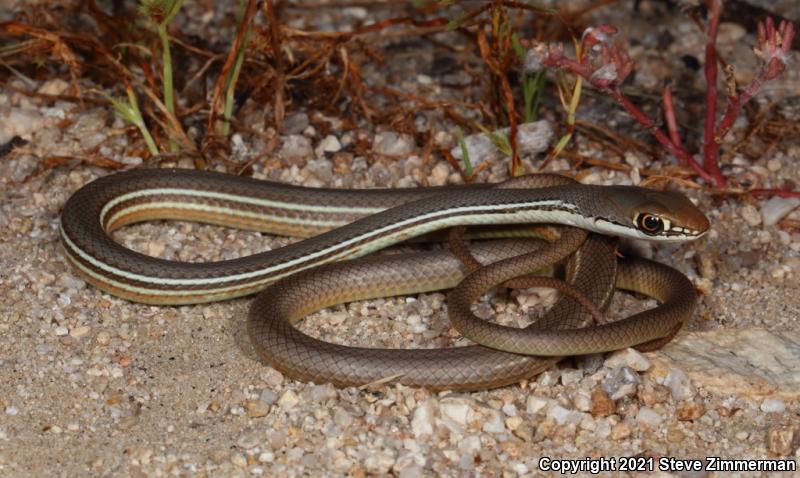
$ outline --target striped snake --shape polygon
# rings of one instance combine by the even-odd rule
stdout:
[[[345,190],[305,188],[209,172],[168,169],[126,171],[101,178],[84,186],[69,199],[62,212],[61,237],[68,260],[85,280],[103,290],[129,300],[153,304],[192,304],[235,298],[261,291],[251,310],[247,328],[258,352],[267,363],[295,378],[356,386],[385,379],[437,389],[471,389],[501,386],[535,374],[556,359],[538,357],[607,350],[654,340],[691,317],[696,299],[691,283],[679,272],[651,261],[633,260],[617,264],[610,241],[589,232],[661,241],[685,241],[701,237],[709,227],[706,217],[682,194],[625,186],[590,186],[552,175],[523,176],[497,185],[405,189]],[[482,261],[518,262],[520,253],[528,266],[541,263],[542,250],[552,261],[568,256],[566,280],[601,308],[606,307],[614,286],[650,294],[664,303],[660,307],[618,322],[577,330],[587,324],[587,314],[572,299],[564,298],[542,319],[524,331],[488,330],[495,342],[543,342],[546,347],[507,352],[479,346],[426,350],[369,349],[325,344],[300,333],[290,325],[312,311],[349,300],[420,292],[456,286],[466,273],[462,264],[445,250],[375,257],[340,263],[415,237],[453,226],[528,224],[535,223],[561,224],[581,237],[567,251],[559,242],[543,245],[532,241],[502,240],[477,246],[475,253]],[[158,219],[185,220],[308,238],[282,248],[232,260],[207,263],[174,262],[137,253],[115,242],[108,233],[127,224]],[[487,275],[482,268],[474,272],[455,291],[462,312],[482,292],[518,273],[499,268]],[[482,343],[481,332],[467,336]],[[572,337],[584,337],[578,345]]]

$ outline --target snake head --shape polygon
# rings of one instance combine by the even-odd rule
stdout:
[[[615,206],[615,214],[608,220],[618,226],[622,225],[627,229],[634,228],[636,236],[650,240],[677,241],[694,240],[705,234],[711,226],[707,218],[685,195],[675,191],[659,191],[636,187],[628,187],[621,186],[613,187],[615,193],[608,196]]]

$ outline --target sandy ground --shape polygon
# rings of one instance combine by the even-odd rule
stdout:
[[[79,109],[67,102],[45,103],[0,87],[0,113],[6,128],[21,128],[29,143],[0,160],[0,344],[0,476],[152,476],[175,475],[226,476],[476,476],[537,476],[543,473],[541,458],[616,458],[615,469],[629,463],[620,457],[640,457],[636,464],[658,469],[658,458],[770,458],[796,464],[800,437],[800,232],[787,226],[764,225],[766,200],[714,199],[694,189],[686,192],[707,212],[714,228],[704,239],[690,245],[660,248],[654,256],[686,273],[702,293],[695,319],[667,350],[642,356],[628,350],[609,358],[595,356],[568,362],[521,385],[468,394],[439,393],[393,385],[365,391],[296,382],[260,363],[243,330],[249,299],[200,306],[158,307],[135,304],[107,295],[79,280],[65,261],[58,239],[59,213],[68,196],[81,186],[109,171],[74,164],[27,178],[49,154],[78,154],[92,143],[106,145],[110,154],[136,165],[136,158],[126,158],[127,137],[108,133],[122,125],[107,108]],[[466,343],[448,329],[444,294],[428,294],[413,298],[391,298],[338,307],[318,313],[303,323],[303,330],[326,340],[374,346],[435,346]],[[344,174],[339,169],[341,157],[311,151],[308,157],[287,159],[279,153],[254,165],[255,175],[297,184],[360,187],[432,184],[459,181],[448,164],[425,164],[413,153],[397,158],[349,156]],[[133,225],[115,234],[116,239],[132,249],[173,260],[210,261],[242,256],[284,245],[290,240],[194,224],[174,223]],[[756,162],[743,158],[731,168],[800,185],[800,143],[793,137]],[[508,313],[513,321],[524,321],[553,296],[542,290],[518,295],[488,297],[481,306]],[[795,75],[776,86],[769,98],[788,96],[779,106],[786,117],[799,118]],[[632,183],[631,175],[595,170],[585,181],[600,183]],[[326,138],[311,126],[297,133],[315,148]],[[482,179],[500,180],[506,167],[498,165]],[[619,298],[618,308],[627,308],[632,298]],[[63,114],[72,121],[65,129],[59,126]],[[568,163],[556,161],[553,170],[568,169]],[[687,356],[709,357],[707,362],[692,362]],[[587,118],[601,113],[589,106]],[[739,359],[753,367],[730,365]],[[786,217],[800,220],[797,209]],[[678,476],[704,476],[701,471]]]

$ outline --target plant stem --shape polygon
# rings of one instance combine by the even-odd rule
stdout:
[[[169,40],[167,30],[167,23],[157,25],[157,31],[162,43],[163,82],[163,95],[165,105],[170,113],[174,115],[175,112],[173,86],[173,76],[171,54]]]

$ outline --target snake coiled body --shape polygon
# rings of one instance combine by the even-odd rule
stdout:
[[[385,378],[433,388],[475,389],[504,385],[534,374],[555,360],[507,353],[476,346],[444,350],[380,351],[324,345],[298,333],[289,325],[310,311],[347,300],[453,287],[465,273],[459,261],[445,252],[432,252],[402,259],[369,258],[341,265],[332,263],[361,256],[396,243],[451,226],[548,223],[577,227],[596,233],[618,234],[655,240],[689,240],[701,236],[709,226],[705,217],[682,195],[630,187],[598,187],[554,181],[555,186],[516,189],[513,180],[510,189],[489,186],[353,191],[301,188],[213,173],[184,170],[135,170],[102,178],[77,191],[65,205],[60,232],[68,259],[87,281],[113,294],[135,301],[159,304],[200,303],[243,296],[271,287],[255,300],[247,328],[260,355],[272,365],[297,378],[353,386]],[[112,240],[108,232],[124,225],[152,219],[190,220],[273,233],[313,237],[286,247],[238,259],[208,263],[182,263],[150,257],[125,248]],[[664,266],[639,262],[622,266],[617,278],[614,254],[603,240],[592,235],[569,261],[567,279],[601,308],[606,306],[614,284],[654,295],[666,303],[654,313],[656,320],[684,321],[691,316],[695,298],[688,279]],[[530,329],[546,330],[586,326],[586,314],[570,299],[564,299]],[[535,246],[503,241],[478,247],[477,253],[487,260],[507,258]]]

